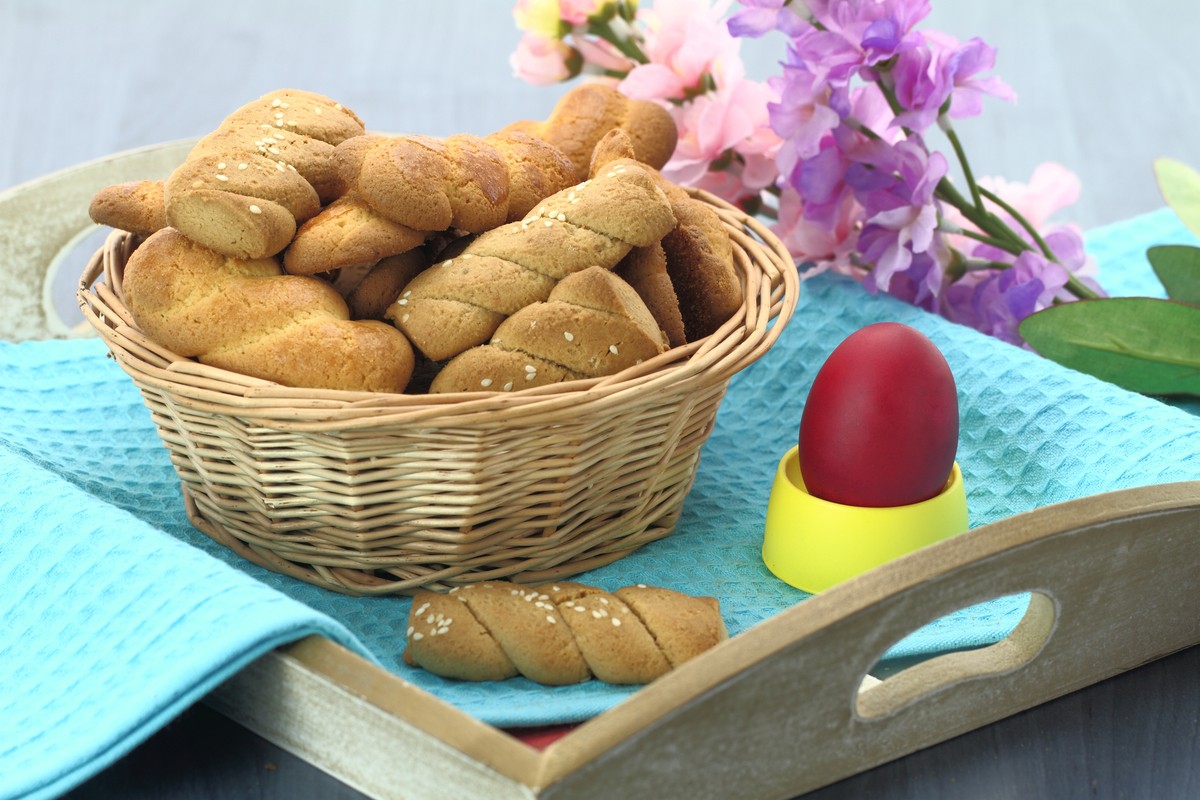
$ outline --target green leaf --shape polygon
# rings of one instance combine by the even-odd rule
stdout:
[[[1154,170],[1160,191],[1165,201],[1176,213],[1184,224],[1194,233],[1200,236],[1200,173],[1182,162],[1166,158],[1159,158],[1154,161]]]
[[[1168,300],[1136,297],[1076,301],[1054,306],[1027,317],[1019,326],[1020,335],[1040,354],[1063,365],[1094,376],[1135,392],[1154,395],[1186,394],[1200,396],[1200,308]]]
[[[1163,245],[1149,248],[1146,256],[1170,298],[1174,300],[1200,306],[1200,248],[1184,245]]]

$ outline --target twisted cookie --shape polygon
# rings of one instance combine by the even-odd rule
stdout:
[[[165,181],[166,221],[184,235],[216,252],[236,258],[259,258],[280,253],[292,239],[299,224],[317,214],[323,203],[345,192],[333,160],[334,146],[364,133],[363,123],[355,114],[327,97],[297,90],[282,90],[264,96],[237,109],[222,122],[218,129],[197,143],[184,162]]]
[[[519,675],[547,685],[568,685],[594,678],[612,684],[645,684],[723,641],[728,636],[716,600],[643,585],[625,587],[610,593],[598,588],[567,582],[531,587],[504,582],[486,582],[443,594],[424,592],[412,598],[404,662],[445,677],[476,681],[501,680]]]
[[[498,227],[471,241],[457,256],[439,262],[415,277],[386,314],[428,359],[441,362],[488,340],[503,320],[529,304],[546,300],[559,279],[592,266],[611,268],[634,247],[653,244],[676,225],[668,201],[646,170],[633,163],[617,166],[599,177],[549,197],[521,221]]]
[[[518,121],[503,128],[502,132],[522,131],[544,140],[567,155],[574,165],[579,181],[587,177],[594,149],[604,135],[613,130],[620,130],[629,137],[635,159],[656,169],[661,169],[671,157],[677,144],[677,126],[668,111],[654,103],[630,99],[613,87],[598,83],[585,83],[577,86],[562,96],[547,119],[540,121]]]
[[[653,316],[633,288],[611,271],[596,265],[562,279],[552,290],[546,302],[536,302],[522,308],[502,322],[488,344],[473,347],[449,361],[432,382],[430,392],[508,391],[581,378],[611,375],[667,350],[667,341]]]
[[[289,386],[402,393],[414,367],[414,354],[405,337],[385,322],[350,321],[346,303],[334,288],[319,279],[284,275],[276,258],[240,259],[223,256],[198,244],[170,227],[153,234],[132,253],[124,269],[123,298],[138,327],[154,340],[183,357],[196,357],[204,363]]]
[[[677,225],[662,238],[663,258],[659,259],[656,253],[639,254],[618,270],[645,292],[647,301],[666,331],[676,331],[675,312],[668,303],[655,298],[665,297],[664,290],[658,287],[668,279],[676,298],[685,341],[694,341],[712,334],[742,306],[743,296],[741,282],[733,262],[731,238],[713,209],[661,175],[656,169],[645,168],[669,200]],[[635,147],[629,137],[621,130],[613,130],[602,137],[593,155],[591,172],[595,177],[637,162],[634,158]]]

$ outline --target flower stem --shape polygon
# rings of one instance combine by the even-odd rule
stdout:
[[[613,45],[624,55],[641,64],[647,64],[649,60],[636,41],[631,38],[620,37],[613,28],[609,20],[593,18],[588,20],[588,28],[590,32]]]
[[[947,115],[943,113],[938,116],[938,125],[949,140],[962,169],[964,177],[970,190],[973,204],[978,210],[983,211],[984,207],[981,195],[981,190],[976,181],[964,148],[955,129]]]
[[[1010,204],[994,193],[980,186],[980,190],[987,199],[995,204],[1008,214],[1023,228],[1027,231],[1045,256],[1050,260],[1058,263],[1058,259],[1040,234],[1032,224]]]

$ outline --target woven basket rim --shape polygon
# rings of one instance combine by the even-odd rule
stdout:
[[[744,277],[743,306],[711,336],[676,348],[612,376],[579,380],[509,392],[482,392],[455,394],[397,394],[289,387],[203,364],[160,346],[139,330],[120,298],[121,269],[139,240],[131,234],[115,230],[91,259],[80,278],[76,297],[84,317],[104,340],[120,365],[140,381],[169,392],[180,404],[202,413],[230,414],[282,430],[318,432],[372,427],[385,424],[491,427],[535,418],[540,425],[577,417],[585,408],[621,403],[634,392],[640,395],[687,381],[724,382],[766,353],[776,342],[796,309],[800,282],[795,262],[780,240],[760,221],[705,190],[687,189],[691,195],[712,206],[733,238],[735,265]]]

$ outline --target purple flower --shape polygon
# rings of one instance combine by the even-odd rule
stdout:
[[[905,111],[897,117],[896,123],[916,131],[925,131],[934,121],[948,102],[950,115],[958,118],[976,115],[982,111],[981,95],[989,94],[1005,99],[1014,99],[1015,95],[1009,87],[997,78],[979,77],[979,73],[989,70],[994,66],[995,50],[976,37],[963,45],[953,38],[936,32],[927,32],[921,35],[921,44],[900,52],[891,71],[896,97]]]
[[[733,14],[727,22],[730,33],[736,37],[758,38],[774,30],[779,30],[789,36],[798,35],[808,23],[794,10],[792,0],[739,0],[745,8]]]
[[[787,176],[791,174],[800,160],[814,156],[820,151],[821,142],[841,121],[839,115],[823,102],[825,98],[814,74],[802,68],[785,65],[783,76],[769,79],[768,84],[778,95],[779,101],[768,104],[769,117],[772,129],[784,140],[777,157],[781,174]]]
[[[1048,307],[1067,283],[1068,271],[1062,265],[1049,261],[1039,253],[1028,251],[1018,257],[1009,268],[970,272],[946,289],[943,315],[950,319],[1011,343],[1019,345],[1023,343],[1017,328],[1020,321],[1037,311]]]

